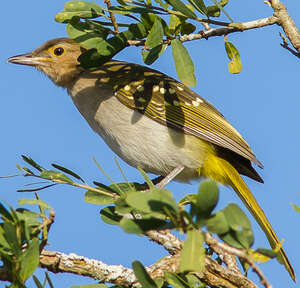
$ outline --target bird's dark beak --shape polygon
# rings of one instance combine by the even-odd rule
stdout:
[[[28,54],[24,54],[11,57],[7,59],[7,63],[9,62],[15,64],[25,65],[32,66],[38,66],[43,64],[44,62],[45,64],[45,57],[35,56],[31,54],[33,53],[26,53]]]

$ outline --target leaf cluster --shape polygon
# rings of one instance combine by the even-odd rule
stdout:
[[[204,0],[188,0],[186,3],[180,0],[155,0],[155,5],[149,0],[117,0],[117,4],[107,8],[101,6],[95,2],[79,1],[72,1],[66,2],[63,11],[59,12],[54,19],[58,22],[67,24],[66,29],[69,37],[82,44],[87,50],[79,57],[79,61],[84,68],[93,68],[98,67],[113,57],[118,53],[129,45],[130,41],[139,41],[136,43],[144,45],[141,51],[142,58],[145,64],[150,65],[155,62],[170,45],[172,49],[172,53],[177,74],[182,83],[188,86],[196,86],[196,78],[194,72],[194,64],[187,49],[183,44],[181,37],[185,36],[186,38],[200,28],[204,22],[213,24],[226,25],[230,23],[212,21],[211,18],[216,17],[220,17],[221,12],[231,21],[233,20],[224,9],[229,0],[212,1],[214,5],[209,5],[205,4]],[[239,56],[236,48],[227,40],[225,43],[227,55],[231,60],[229,67],[230,73],[237,73],[241,72],[240,58],[236,59]],[[116,23],[110,18],[110,12],[119,16]],[[121,32],[112,30],[113,25],[122,28]],[[124,22],[124,16],[128,21]],[[235,64],[239,61],[238,65]]]
[[[23,155],[23,159],[30,167],[17,167],[26,175],[51,181],[45,186],[33,189],[33,191],[44,189],[56,184],[64,184],[86,189],[84,200],[89,203],[104,206],[100,211],[101,218],[107,224],[120,226],[125,232],[134,234],[143,235],[152,230],[161,230],[170,229],[187,235],[181,251],[179,270],[177,274],[167,273],[163,279],[152,279],[140,262],[133,262],[133,268],[137,278],[144,287],[161,287],[167,284],[176,287],[194,287],[194,283],[199,283],[195,286],[203,287],[199,279],[194,277],[194,272],[203,272],[206,252],[205,248],[204,231],[216,234],[225,242],[231,246],[248,251],[255,260],[264,262],[278,255],[274,251],[265,249],[251,250],[254,240],[250,222],[242,210],[235,204],[229,204],[224,209],[215,211],[219,198],[219,192],[217,184],[211,180],[203,180],[196,194],[189,194],[177,202],[170,191],[154,185],[143,170],[139,169],[145,180],[144,184],[133,182],[114,183],[107,185],[94,181],[94,187],[87,185],[79,175],[69,169],[57,164],[51,164],[57,170],[47,170],[30,158]],[[48,205],[39,199],[21,199],[19,204],[38,204],[41,209],[50,209]],[[10,212],[2,209],[4,215]],[[31,214],[35,217],[42,216],[39,214]],[[18,190],[26,193],[31,190]],[[5,219],[11,219],[7,215]],[[249,267],[244,265],[245,270]],[[78,179],[81,183],[74,181]]]
[[[39,258],[40,252],[47,243],[47,238],[48,228],[44,221],[47,219],[46,211],[51,208],[37,196],[37,199],[33,199],[29,200],[24,198],[19,201],[19,205],[30,204],[38,204],[40,212],[36,212],[23,208],[13,209],[12,207],[6,208],[4,204],[0,202],[0,215],[1,219],[0,224],[0,258],[2,262],[2,270],[7,272],[6,273],[11,282],[10,288],[11,287],[25,288],[25,282],[33,274],[39,263]],[[48,282],[51,285],[51,281],[47,274],[44,285]],[[39,287],[44,287],[34,275],[34,282],[41,284]]]

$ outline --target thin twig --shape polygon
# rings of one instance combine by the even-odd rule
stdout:
[[[115,16],[113,12],[109,11],[110,19],[113,25],[114,29],[117,35],[119,33],[119,29],[118,26]],[[111,8],[111,4],[110,0],[104,0],[104,1],[107,6],[108,10]]]
[[[97,192],[102,194],[114,198],[112,199],[117,199],[119,196],[117,194],[106,192],[108,191],[101,190],[100,186],[96,188],[91,186],[78,183],[74,182],[64,182],[63,180],[57,179],[51,179],[34,174],[28,174],[30,173],[24,175],[27,176],[36,177],[36,178],[48,180],[55,183],[69,185],[80,188],[92,191]]]
[[[272,286],[270,285],[260,269],[253,261],[249,255],[243,250],[235,248],[224,243],[219,242],[208,233],[205,233],[205,240],[208,245],[214,249],[218,249],[218,251],[223,250],[223,251],[232,255],[235,255],[240,258],[247,262],[258,276],[262,285],[266,288],[272,288]]]
[[[293,49],[288,45],[284,43],[280,43],[281,46],[286,49],[290,52],[295,56],[299,58],[300,58],[300,52],[297,51]]]
[[[187,16],[180,12],[179,11],[171,10],[164,8],[156,6],[150,5],[146,5],[142,3],[131,0],[123,0],[123,1],[128,3],[135,4],[135,5],[151,9],[164,12],[168,14],[171,14],[179,16],[185,17]],[[195,20],[200,22],[212,24],[222,26],[227,26],[231,24],[228,22],[216,21],[214,20],[197,17],[193,19],[190,20]]]
[[[186,42],[198,39],[207,39],[211,37],[228,35],[228,34],[236,32],[242,32],[248,30],[255,29],[266,26],[277,24],[278,18],[273,16],[255,20],[247,22],[237,23],[232,23],[227,27],[216,28],[208,30],[203,30],[198,33],[196,33],[182,36],[178,39],[182,42]],[[131,46],[144,46],[146,41],[142,40],[130,40],[126,43]],[[164,40],[164,44],[170,45],[172,41],[168,40]]]
[[[183,243],[182,241],[178,239],[175,235],[170,232],[170,230],[163,230],[159,231],[153,230],[148,231],[144,234],[148,237],[148,239],[158,244],[163,246],[171,255],[173,255],[181,251]]]
[[[286,8],[285,5],[278,0],[269,0],[269,2],[274,11],[274,16],[278,18],[279,19],[278,23],[283,29],[287,37],[290,41],[294,48],[300,53],[300,32],[295,23],[292,19],[288,13]],[[299,57],[298,55],[295,56]]]

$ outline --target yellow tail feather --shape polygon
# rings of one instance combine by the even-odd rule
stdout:
[[[295,282],[295,274],[286,254],[281,246],[281,244],[270,223],[251,192],[235,168],[227,161],[212,154],[206,162],[204,166],[201,170],[201,174],[208,177],[213,179],[223,184],[231,186],[246,206],[262,229],[267,237],[271,247],[275,249],[279,247],[279,258],[280,262],[284,265],[292,278]]]

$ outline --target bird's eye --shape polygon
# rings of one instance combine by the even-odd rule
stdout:
[[[55,48],[53,52],[55,56],[61,56],[64,52],[65,51],[64,48],[60,47],[56,47],[58,48]]]

